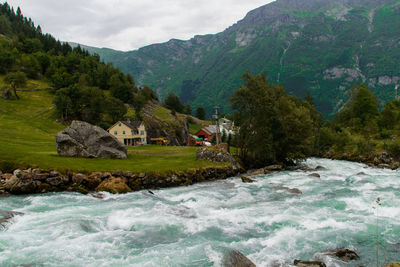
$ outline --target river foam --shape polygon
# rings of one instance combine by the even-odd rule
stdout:
[[[4,225],[5,229],[0,234],[0,266],[17,266],[23,264],[35,266],[221,266],[224,252],[230,248],[239,250],[259,266],[276,266],[293,263],[294,259],[308,260],[322,257],[329,266],[376,266],[376,235],[385,247],[387,261],[400,260],[400,173],[396,171],[369,168],[362,164],[322,159],[310,159],[305,163],[312,168],[321,165],[327,169],[316,171],[322,178],[311,177],[304,171],[289,171],[252,177],[256,182],[249,184],[242,183],[240,178],[236,178],[184,187],[154,190],[154,195],[146,191],[117,195],[105,193],[103,199],[76,193],[57,193],[27,196],[15,196],[0,199],[0,210],[16,211],[24,214],[14,216]],[[348,247],[359,252],[362,260],[347,265],[324,256],[323,252],[340,247]],[[303,194],[295,194],[288,189],[300,189]],[[379,196],[382,204],[378,207],[375,201]],[[383,256],[379,259],[383,265]]]

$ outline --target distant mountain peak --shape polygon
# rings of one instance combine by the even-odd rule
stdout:
[[[400,62],[400,0],[278,0],[251,11],[242,19],[221,33],[197,36],[187,41],[173,39],[166,43],[150,45],[135,51],[123,53],[94,50],[106,61],[110,61],[123,70],[132,74],[140,85],[146,84],[155,89],[164,97],[170,92],[180,95],[184,102],[197,106],[202,105],[210,110],[216,104],[222,105],[225,113],[230,111],[228,98],[241,83],[241,76],[246,71],[255,74],[264,72],[273,83],[282,83],[290,93],[303,97],[308,90],[314,98],[319,109],[327,115],[331,114],[340,109],[347,100],[349,89],[354,83],[365,82],[377,93],[381,101],[391,100],[394,95],[394,86],[400,82],[400,70],[397,63]]]

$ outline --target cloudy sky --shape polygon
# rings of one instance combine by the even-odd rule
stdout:
[[[8,3],[14,7],[20,6],[23,14],[32,18],[36,25],[41,25],[43,32],[50,33],[58,39],[65,41],[70,41],[97,47],[107,47],[120,50],[133,50],[154,43],[165,42],[172,38],[187,40],[198,34],[218,33],[244,17],[248,11],[273,1],[271,0],[8,0]]]

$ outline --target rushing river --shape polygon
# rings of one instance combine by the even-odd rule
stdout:
[[[362,259],[348,264],[323,257],[328,266],[376,266],[376,256],[377,236],[384,248],[387,261],[400,261],[400,172],[370,168],[362,164],[311,158],[306,163],[309,167],[324,166],[328,170],[319,170],[320,179],[313,177],[302,171],[290,171],[254,177],[257,182],[250,184],[243,184],[240,178],[231,178],[227,180],[169,189],[154,190],[154,195],[146,191],[120,195],[106,194],[104,200],[76,193],[60,193],[0,198],[0,210],[16,211],[24,213],[14,217],[0,229],[0,266],[83,266],[221,266],[224,252],[229,248],[237,249],[259,266],[279,266],[285,263],[290,264],[295,259],[309,260],[313,258],[321,258],[324,251],[344,247],[356,250]],[[385,257],[380,248],[379,259],[382,265]],[[300,189],[303,194],[295,194],[288,189]],[[376,200],[379,196],[382,204],[376,209]]]

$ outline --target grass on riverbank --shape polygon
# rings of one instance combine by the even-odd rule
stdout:
[[[20,100],[6,100],[0,99],[0,169],[16,167],[30,167],[51,168],[61,170],[84,171],[88,172],[93,171],[110,171],[117,170],[137,172],[143,172],[154,171],[163,172],[171,170],[176,171],[185,170],[190,168],[213,167],[222,165],[204,161],[196,160],[195,155],[196,147],[167,147],[153,146],[133,147],[128,149],[128,160],[90,159],[86,159],[59,157],[56,152],[55,135],[66,126],[55,123],[54,109],[52,102],[53,97],[48,91],[39,91],[37,92],[19,92]],[[45,83],[41,86],[45,87]]]

